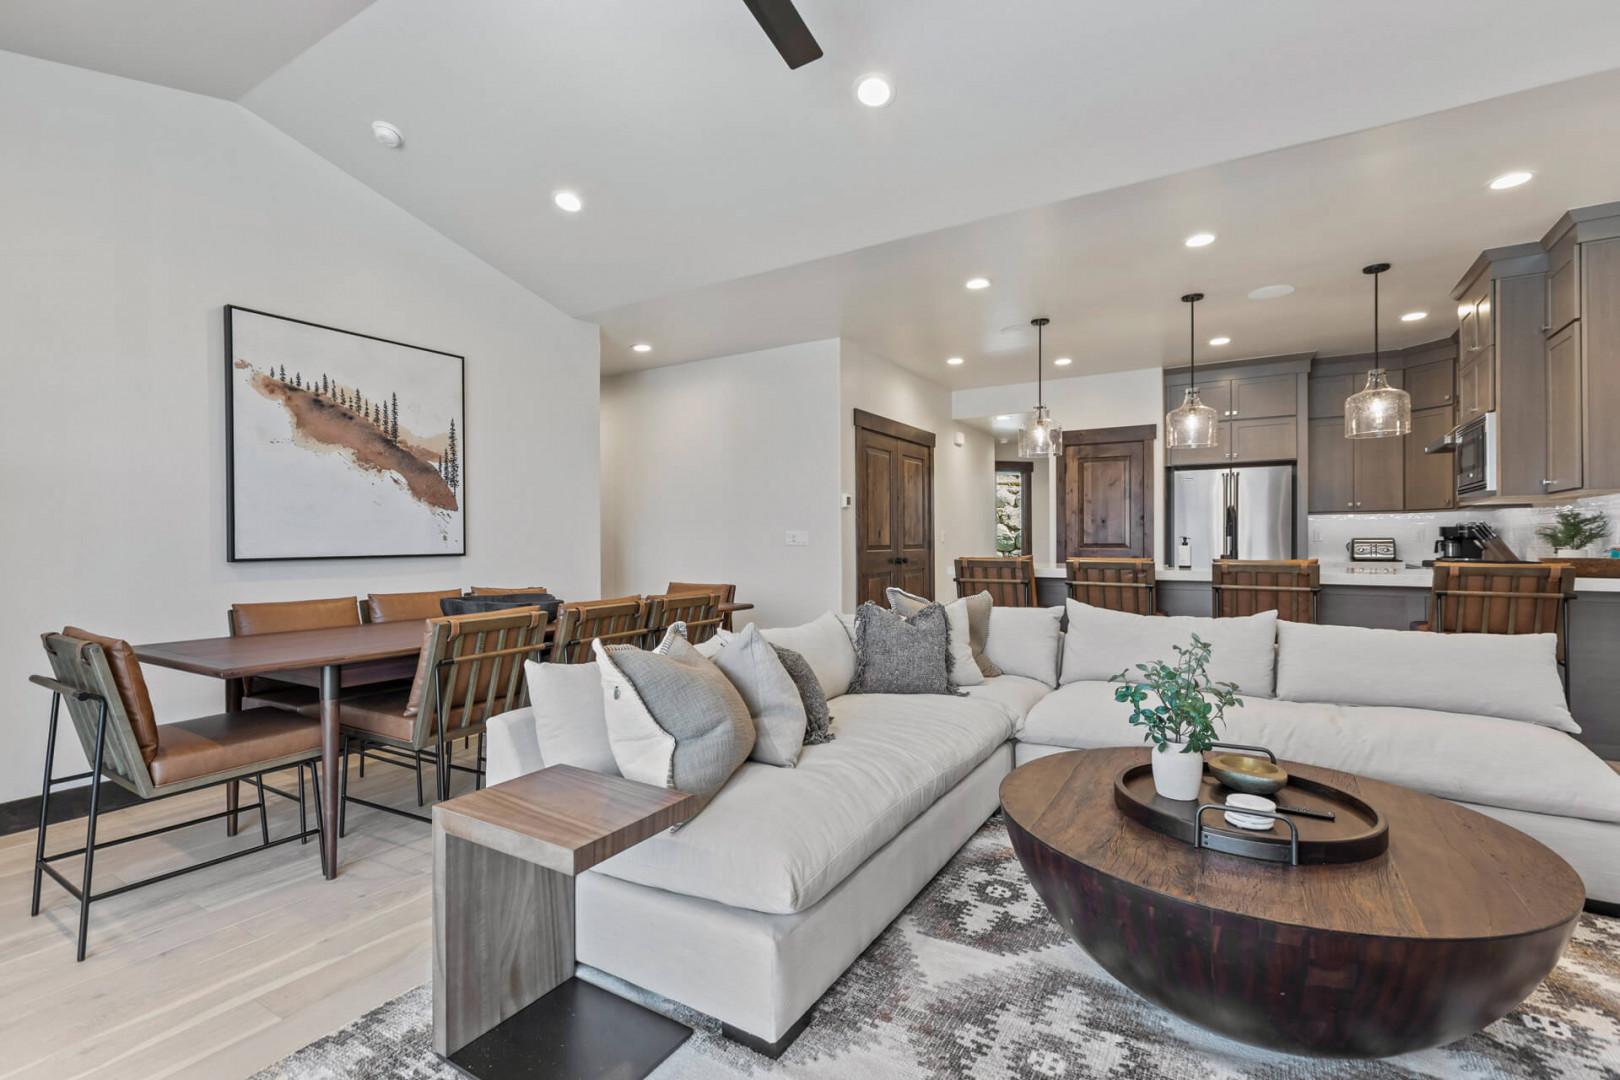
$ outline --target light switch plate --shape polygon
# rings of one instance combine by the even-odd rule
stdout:
[[[785,542],[787,546],[808,546],[810,542],[808,531],[800,530],[787,530],[785,536]]]

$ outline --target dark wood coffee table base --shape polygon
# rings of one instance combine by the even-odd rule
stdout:
[[[1145,998],[1197,1024],[1237,1040],[1291,1053],[1346,1057],[1383,1057],[1449,1043],[1483,1029],[1522,1002],[1556,965],[1579,917],[1582,893],[1572,871],[1541,845],[1476,813],[1401,789],[1324,770],[1308,770],[1358,784],[1361,795],[1391,818],[1391,852],[1349,867],[1289,867],[1192,849],[1119,816],[1112,805],[1111,778],[1134,751],[1089,751],[1107,757],[1086,768],[1063,768],[1056,755],[1016,769],[1002,785],[1011,843],[1037,892],[1059,923],[1105,970]],[[1432,854],[1421,844],[1400,848],[1420,828],[1452,833],[1443,840],[1474,843],[1481,874],[1449,887],[1435,875],[1459,876],[1458,865],[1422,867]],[[1297,919],[1279,915],[1278,895],[1299,906]],[[1527,877],[1489,880],[1507,867]],[[1442,909],[1468,905],[1474,909],[1453,916]]]

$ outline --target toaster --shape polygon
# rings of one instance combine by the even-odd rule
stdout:
[[[1394,538],[1353,538],[1347,543],[1346,548],[1352,561],[1381,561],[1392,562],[1398,559],[1396,542]]]

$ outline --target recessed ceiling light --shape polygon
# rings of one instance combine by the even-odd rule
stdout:
[[[991,283],[988,278],[980,276],[968,279],[964,284],[966,289],[973,290],[980,290],[988,288]]]
[[[652,345],[643,342],[632,345],[632,351],[645,354],[652,352]]]
[[[1530,181],[1533,177],[1533,172],[1520,170],[1505,173],[1491,180],[1488,186],[1493,190],[1505,190],[1520,186]]]
[[[1270,300],[1286,296],[1295,292],[1295,286],[1284,284],[1274,284],[1257,288],[1248,294],[1248,298],[1252,300]]]
[[[553,197],[554,204],[560,209],[569,213],[577,213],[583,208],[583,201],[578,194],[569,190],[558,190]]]
[[[1213,347],[1225,346],[1231,344],[1231,338],[1227,336],[1217,336],[1210,339],[1208,344]]]
[[[374,137],[378,143],[390,149],[401,149],[404,144],[404,137],[398,128],[385,121],[378,120],[372,123],[371,128]]]
[[[1415,322],[1420,321],[1427,317],[1427,311],[1414,311],[1405,313],[1400,316],[1401,321],[1406,322]]]
[[[869,74],[860,78],[856,85],[855,92],[858,100],[864,105],[874,108],[883,107],[890,103],[893,97],[893,89],[887,79],[878,74]]]
[[[999,415],[994,418],[999,422],[1010,422],[1016,418],[1011,415]]]
[[[1068,366],[1073,362],[1071,357],[1064,356],[1054,359],[1054,366]]]
[[[952,356],[947,359],[946,363],[951,366],[961,366],[964,362],[964,358],[959,356]]]
[[[1213,243],[1216,238],[1215,234],[1207,232],[1200,232],[1191,235],[1186,238],[1184,242],[1185,246],[1192,248],[1199,248],[1207,246]]]

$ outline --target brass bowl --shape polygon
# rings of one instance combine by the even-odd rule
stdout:
[[[1288,783],[1288,775],[1285,770],[1265,758],[1233,753],[1223,753],[1209,756],[1206,761],[1210,771],[1222,784],[1235,791],[1259,795],[1270,795]]]

